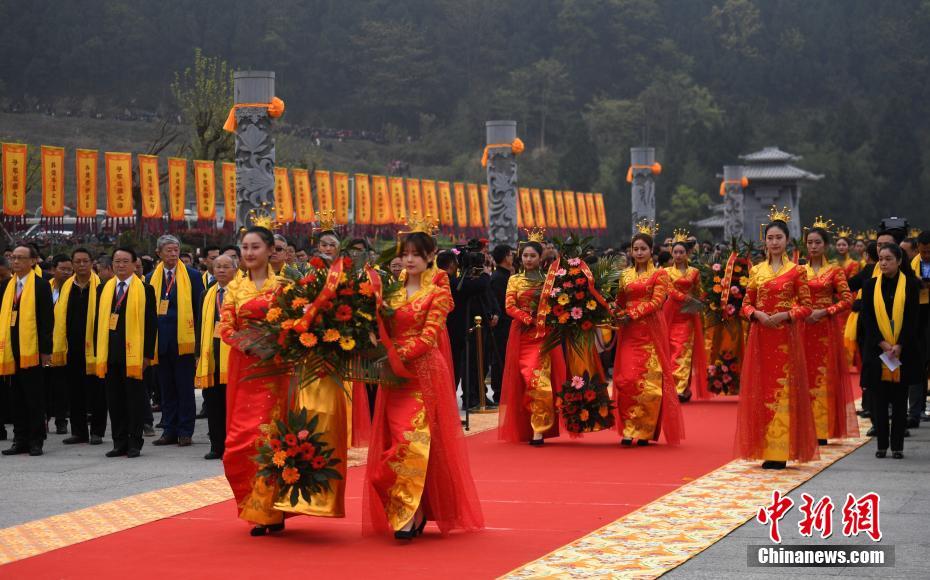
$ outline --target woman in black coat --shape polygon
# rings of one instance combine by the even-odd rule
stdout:
[[[885,458],[889,444],[888,405],[892,406],[890,442],[893,458],[903,458],[903,442],[906,425],[908,386],[923,380],[924,372],[918,347],[918,317],[920,284],[907,268],[902,267],[903,253],[899,246],[885,243],[879,250],[879,265],[882,275],[868,280],[863,284],[857,333],[862,362],[862,380],[872,394],[872,411],[878,446],[876,457]],[[893,373],[880,359],[883,354],[900,361],[900,366]],[[903,310],[895,314],[896,295],[903,304]],[[880,305],[875,304],[876,292],[880,292]]]

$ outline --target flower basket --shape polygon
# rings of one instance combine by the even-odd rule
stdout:
[[[560,414],[563,428],[573,437],[578,437],[585,433],[590,433],[615,427],[615,405],[608,391],[607,384],[594,379],[586,371],[582,376],[575,375],[564,383],[556,396],[555,405]]]

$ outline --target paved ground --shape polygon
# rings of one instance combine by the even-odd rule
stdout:
[[[697,556],[663,577],[673,579],[734,579],[745,580],[782,578],[787,575],[804,578],[838,577],[930,578],[930,423],[924,423],[921,429],[911,431],[913,436],[905,440],[905,458],[901,460],[874,458],[875,444],[869,443],[827,469],[789,494],[796,504],[781,522],[782,545],[793,544],[824,546],[832,545],[895,546],[895,567],[783,567],[773,568],[747,567],[748,545],[772,545],[768,536],[768,528],[753,520],[748,522]],[[864,534],[857,538],[844,537],[842,533],[842,508],[847,492],[859,497],[871,490],[880,494],[880,527],[883,534],[882,540],[876,544]],[[802,538],[798,531],[800,495],[806,492],[817,500],[828,494],[836,505],[833,517],[834,534],[824,541],[815,533],[815,538]]]

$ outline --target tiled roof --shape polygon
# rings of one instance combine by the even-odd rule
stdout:
[[[777,165],[752,165],[744,166],[743,171],[743,175],[750,180],[750,187],[753,181],[767,181],[788,180],[792,181],[803,180],[817,181],[823,178],[823,175],[814,174],[794,166],[785,164]]]
[[[703,219],[691,222],[691,226],[698,228],[706,228],[710,229],[719,228],[723,228],[725,220],[723,215],[714,215]]]
[[[781,150],[776,146],[770,146],[764,148],[760,151],[744,155],[738,157],[748,163],[763,163],[780,162],[797,161],[802,158]]]

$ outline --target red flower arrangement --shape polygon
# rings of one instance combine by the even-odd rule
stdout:
[[[701,281],[708,306],[707,315],[710,319],[708,326],[720,323],[738,315],[746,290],[751,262],[745,257],[741,256],[739,250],[722,256],[716,261],[698,266],[701,273]]]
[[[738,393],[738,389],[740,376],[740,365],[734,353],[725,350],[720,353],[720,357],[707,367],[708,377],[708,389],[715,394],[733,394]]]
[[[287,422],[278,420],[269,426],[267,437],[260,441],[257,456],[253,459],[259,466],[258,476],[264,478],[266,484],[277,490],[278,499],[285,500],[295,507],[301,497],[309,503],[312,495],[330,490],[330,481],[343,479],[341,475],[334,467],[342,461],[333,457],[334,449],[321,440],[323,433],[317,432],[318,420],[316,414],[308,420],[306,409],[289,412]]]
[[[615,425],[615,405],[608,392],[606,383],[601,383],[592,379],[586,371],[582,376],[574,376],[563,384],[555,399],[555,404],[560,413],[563,426],[573,437],[579,437],[582,433],[594,432],[611,428]]]

